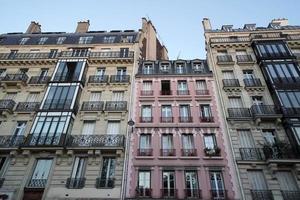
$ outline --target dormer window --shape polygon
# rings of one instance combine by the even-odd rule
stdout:
[[[132,43],[133,41],[133,37],[134,36],[130,35],[125,37],[128,43]]]
[[[115,39],[115,36],[105,36],[103,39],[103,43],[114,43]]]
[[[57,40],[57,44],[63,44],[64,40],[65,42],[66,37],[58,37]]]
[[[80,37],[78,43],[79,44],[90,44],[93,38],[93,36],[86,36],[84,37]]]
[[[143,74],[153,74],[153,65],[151,64],[144,64],[143,69]]]
[[[184,63],[180,63],[176,64],[176,73],[179,74],[183,74],[185,72],[184,67]]]
[[[42,45],[47,41],[48,37],[44,37],[40,38],[40,39],[38,43],[40,45]]]
[[[19,44],[22,45],[27,44],[25,43],[29,40],[28,36],[27,38],[23,38],[21,39]]]
[[[231,25],[223,25],[222,28],[223,31],[228,31],[226,32],[232,31],[232,27],[234,26]]]
[[[199,73],[204,72],[205,69],[203,63],[193,63],[193,68],[194,72],[198,72]]]
[[[162,63],[160,67],[160,72],[161,70],[164,74],[165,73],[169,72],[169,64],[167,63]]]

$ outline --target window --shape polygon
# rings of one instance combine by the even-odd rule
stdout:
[[[126,68],[122,67],[118,67],[117,70],[117,76],[124,76],[128,73],[127,72]]]
[[[200,196],[200,194],[198,190],[199,189],[198,184],[197,172],[195,171],[185,171],[185,180],[186,194],[186,198],[199,198]]]
[[[212,114],[211,110],[210,105],[200,105],[200,117],[202,122],[212,122],[213,120]]]
[[[49,178],[50,171],[52,164],[52,159],[37,159],[37,161],[31,178],[28,184],[28,187],[37,188],[45,188],[47,182],[48,176]]]
[[[254,140],[252,135],[250,131],[251,130],[237,130],[238,136],[239,136],[240,146],[243,148],[255,148]]]
[[[183,149],[187,149],[187,150],[191,149],[190,150],[194,149],[194,139],[192,134],[182,134],[182,143]]]
[[[143,69],[143,74],[153,74],[154,70],[153,69],[153,64],[144,64]]]
[[[108,121],[107,132],[108,135],[115,135],[120,134],[120,121]]]
[[[163,197],[175,197],[176,193],[175,195],[175,172],[173,171],[163,171]]]
[[[56,44],[63,44],[66,39],[66,37],[58,37],[57,40]]]
[[[142,91],[144,91],[148,92],[152,91],[152,81],[143,81]]]
[[[0,157],[0,178],[3,178],[6,171],[9,165],[9,158],[5,157]]]
[[[6,75],[6,69],[0,69],[0,79],[4,78]]]
[[[193,63],[193,68],[194,72],[199,73],[204,73],[206,71],[205,68],[204,64],[202,63]]]
[[[275,144],[277,140],[276,138],[275,131],[273,130],[264,130],[262,131],[263,135],[263,136],[265,140],[265,142],[269,145],[273,145]]]
[[[85,178],[84,177],[86,165],[86,158],[84,157],[77,157],[76,155],[74,162],[72,171],[71,176],[68,180],[67,182],[67,186],[68,188],[72,188],[76,189],[83,188],[85,181],[84,183]]]
[[[49,110],[48,109],[52,110],[56,110],[71,109],[73,99],[75,94],[76,86],[50,86],[49,90],[43,105],[43,109]]]
[[[209,172],[210,176],[210,182],[212,194],[213,199],[225,199],[226,195],[225,194],[225,190],[224,183],[223,179],[222,172],[218,171],[211,171]]]
[[[168,80],[164,81],[161,81],[161,95],[171,95],[171,90],[170,81]]]
[[[161,110],[161,122],[173,122],[172,109],[171,105],[162,105]]]
[[[177,89],[178,91],[178,95],[188,95],[188,90],[187,81],[178,81]]]
[[[65,82],[79,81],[81,70],[82,72],[82,68],[84,68],[84,63],[83,61],[75,62],[60,61],[58,65],[57,70],[53,79],[54,81]]]
[[[297,139],[298,145],[300,142],[300,127],[293,127],[293,131],[295,135],[295,136]]]
[[[173,147],[173,135],[169,134],[163,134],[162,137],[162,156],[174,156],[175,154]]]
[[[83,122],[82,135],[93,135],[94,133],[96,121],[85,121]]]
[[[4,100],[16,100],[17,94],[17,92],[9,92],[7,93],[6,93],[5,97],[4,95]]]
[[[290,53],[285,43],[281,42],[274,42],[270,43],[271,42],[267,43],[261,43],[257,45],[258,47],[259,52],[262,57],[277,57],[286,56],[290,55]]]
[[[126,36],[126,39],[128,43],[132,43],[133,42],[133,38],[135,38],[131,35],[127,35],[129,36]]]
[[[40,78],[42,78],[46,77],[48,73],[48,69],[47,68],[43,68],[42,70],[41,68],[40,74]]]
[[[24,135],[27,123],[26,121],[18,121],[15,128],[14,132],[14,136],[22,136]]]
[[[80,37],[78,43],[79,44],[90,44],[92,42],[93,36],[86,36],[84,37]]]
[[[204,144],[205,148],[209,150],[211,149],[215,149],[217,147],[215,134],[207,134],[205,135],[204,136]]]
[[[233,71],[222,71],[223,77],[225,79],[235,79],[235,77]]]
[[[196,83],[196,89],[199,90],[207,90],[207,85],[205,80],[197,80]]]
[[[23,45],[27,43],[26,42],[31,38],[22,38],[19,43],[19,45]]]
[[[180,122],[191,122],[192,118],[191,120],[190,107],[189,105],[179,105],[179,118]]]
[[[48,39],[48,37],[41,37],[39,40],[38,44],[41,45],[45,44],[45,43]]]
[[[110,187],[110,188],[114,187],[114,180],[115,172],[116,160],[115,158],[105,157],[103,159],[103,164],[101,174],[100,183],[100,187]]]
[[[139,145],[140,149],[150,149],[151,147],[151,135],[149,134],[141,134],[140,137],[140,143]]]
[[[40,93],[38,92],[30,92],[27,98],[26,102],[38,102],[39,96]]]
[[[161,63],[160,66],[160,71],[164,73],[168,73],[170,69],[170,64],[168,63]]]
[[[243,106],[242,100],[241,97],[228,97],[229,103],[229,108],[242,108]]]
[[[252,170],[250,171],[249,169],[248,174],[248,179],[249,179],[252,190],[268,190],[267,184],[264,176],[263,172],[258,170]]]
[[[282,191],[298,191],[299,189],[297,185],[297,183],[294,177],[296,176],[291,173],[293,172],[287,171],[279,171],[275,173],[278,180],[280,187]]]
[[[138,192],[139,196],[145,197],[147,196],[151,196],[151,189],[150,191],[151,185],[151,171],[139,171],[138,174]]]
[[[124,99],[124,92],[122,91],[114,91],[112,97],[112,101],[123,101]]]
[[[97,102],[101,100],[101,92],[91,92],[90,95],[89,101],[92,102]]]
[[[144,105],[142,106],[141,117],[142,118],[141,121],[144,122],[152,122],[152,109],[150,105]]]
[[[268,72],[271,79],[276,83],[288,83],[299,82],[299,77],[300,71],[299,73],[299,68],[296,64],[292,63],[280,63],[282,64],[276,63],[272,63],[274,64],[268,64],[266,68],[267,72]]]
[[[114,43],[116,37],[114,36],[105,36],[103,39],[103,43]]]
[[[244,79],[255,79],[255,77],[252,70],[243,70]]]
[[[177,74],[181,74],[185,73],[185,67],[183,63],[179,63],[181,64],[176,64],[176,72]]]
[[[281,101],[284,106],[284,107],[289,108],[299,108],[300,106],[300,92],[298,91],[291,91],[289,92],[279,92],[279,96]]]
[[[105,74],[105,68],[101,67],[103,68],[97,68],[96,73],[95,75],[98,76],[104,76]]]

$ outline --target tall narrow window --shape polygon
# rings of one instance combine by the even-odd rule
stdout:
[[[120,134],[120,121],[108,121],[107,132],[107,134],[111,135],[115,135]]]
[[[177,94],[180,95],[188,95],[189,93],[187,83],[187,81],[178,81],[177,90]]]
[[[199,95],[206,95],[208,94],[207,85],[205,80],[197,80],[196,83],[196,94]]]
[[[170,105],[163,105],[161,109],[161,122],[167,122],[165,123],[172,122],[173,122],[172,110],[172,106]]]
[[[185,171],[185,186],[186,184],[185,193],[185,198],[200,198],[199,186],[198,185],[197,172],[195,171]]]
[[[52,159],[38,159],[35,166],[32,176],[29,182],[28,183],[27,187],[36,188],[45,188],[52,164]]]
[[[151,135],[149,134],[142,134],[140,135],[139,148],[139,155],[142,156],[150,156],[152,155],[151,142]]]
[[[30,38],[22,38],[19,43],[19,45],[25,45],[26,43]]]
[[[27,123],[26,121],[18,121],[16,125],[16,127],[14,131],[14,136],[22,136],[24,135]]]
[[[291,198],[293,196],[293,192],[295,193],[299,191],[298,185],[294,177],[296,176],[294,175],[293,175],[291,171],[279,171],[275,173],[277,178],[284,197],[289,197],[290,195],[288,194],[291,194]]]
[[[182,134],[182,156],[196,156],[196,149],[194,147],[194,139],[192,134]]]
[[[225,199],[226,196],[223,178],[222,173],[223,172],[217,171],[210,171],[210,181],[211,189],[212,199]]]
[[[273,199],[271,191],[268,191],[268,187],[264,176],[263,172],[258,170],[249,170],[248,173],[248,178],[250,183],[251,189],[252,199],[256,200],[265,199],[269,200]]]
[[[150,105],[144,105],[142,106],[141,115],[141,122],[152,122],[152,109]]]
[[[267,144],[271,146],[273,146],[277,141],[276,135],[274,130],[263,130],[262,133],[266,143]]]
[[[161,82],[161,95],[171,95],[171,88],[170,81],[168,80],[164,80],[162,81]]]
[[[150,197],[151,195],[151,171],[139,171],[138,174],[138,186],[137,190],[138,192],[138,196],[145,197]]]
[[[212,122],[214,121],[211,110],[210,105],[200,105],[200,118],[202,122]]]
[[[208,135],[204,135],[204,144],[206,149],[215,149],[217,147],[215,135],[213,134],[206,134]]]
[[[181,74],[185,73],[185,71],[184,64],[182,63],[178,64],[176,64],[176,72],[177,74]]]
[[[45,100],[43,105],[43,109],[50,110],[60,110],[67,109],[65,110],[71,109],[72,104],[74,97],[76,89],[76,86],[51,86]]]
[[[153,95],[152,85],[152,81],[143,81],[143,84],[141,94],[144,95],[148,96]]]
[[[40,45],[46,44],[45,43],[48,39],[48,37],[41,37],[38,43]]]
[[[47,76],[48,74],[48,69],[47,68],[43,68],[42,70],[41,68],[40,74],[40,78],[43,78]]]
[[[180,105],[179,108],[179,121],[182,122],[192,122],[192,119],[190,111],[190,106],[188,105]]]
[[[63,44],[64,40],[65,42],[66,37],[58,37],[57,40],[57,42],[55,43],[59,44]]]
[[[175,197],[176,196],[175,179],[175,172],[173,171],[163,171],[163,184],[162,193],[163,197],[167,198],[171,197]]]
[[[222,72],[224,79],[235,79],[235,77],[233,71],[222,71]]]
[[[229,107],[232,108],[242,108],[243,106],[242,99],[239,97],[230,97],[228,98],[229,102]]]
[[[164,156],[175,156],[175,149],[173,149],[173,135],[169,134],[166,134],[162,135],[162,146],[161,155]]]
[[[260,152],[256,147],[255,149],[255,145],[253,137],[250,131],[251,130],[237,130],[238,135],[240,143],[240,151],[242,159],[243,160],[262,160]]]
[[[71,82],[80,81],[80,76],[81,72],[85,66],[83,61],[76,62],[72,61],[60,61],[56,71],[55,75],[53,79],[54,81],[65,82]],[[76,55],[77,53],[80,54],[81,50],[79,52],[79,50],[77,51],[73,50],[73,51]]]
[[[92,135],[94,134],[96,121],[85,121],[83,122],[82,135]]]
[[[99,182],[99,186],[102,187],[113,188],[114,186],[114,178],[115,174],[116,160],[115,158],[108,157],[104,157],[103,160],[103,164],[100,178]]]
[[[153,64],[144,64],[143,69],[143,74],[153,74],[154,70],[153,69]]]
[[[85,183],[85,178],[84,178],[86,163],[86,158],[84,157],[75,157],[75,158],[72,171],[71,176],[67,181],[67,188],[72,188],[76,189],[83,188]]]

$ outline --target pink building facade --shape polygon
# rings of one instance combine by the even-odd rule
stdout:
[[[237,186],[235,174],[229,152],[228,142],[222,130],[222,120],[220,116],[214,80],[205,60],[177,60],[173,61],[141,61],[135,80],[135,101],[132,115],[135,122],[135,126],[131,134],[129,151],[126,196],[129,199],[138,199],[142,198],[157,199],[237,199]]]

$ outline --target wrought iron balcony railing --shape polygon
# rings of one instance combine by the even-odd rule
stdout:
[[[141,92],[141,96],[153,96],[153,90],[142,90]]]
[[[224,63],[233,62],[232,56],[230,55],[218,55],[217,58],[217,62],[220,63]]]
[[[203,122],[214,122],[214,117],[212,116],[200,116],[200,121]]]
[[[196,189],[186,188],[185,190],[184,188],[185,198],[186,199],[202,199],[201,191],[200,189]]]
[[[125,143],[125,139],[124,135],[70,135],[68,138],[67,142],[67,146],[72,147],[117,147],[121,147],[123,148]]]
[[[247,118],[251,118],[251,113],[249,108],[228,108],[228,114],[229,118],[234,118],[238,119]]]
[[[224,79],[222,80],[223,84],[223,87],[240,87],[240,84],[238,79]]]
[[[61,51],[59,55],[59,57],[88,57],[90,52],[86,49],[75,49],[77,50],[67,51]]]
[[[114,188],[115,179],[113,178],[105,178],[107,179],[99,177],[97,178],[96,179],[96,188]]]
[[[210,190],[211,194],[212,200],[226,200],[227,198],[227,190],[221,189],[212,189],[214,190]]]
[[[193,157],[191,156],[197,156],[197,150],[195,149],[181,149],[182,155],[183,156],[191,157],[189,156]]]
[[[110,78],[110,82],[113,83],[129,83],[130,81],[130,75],[111,75]]]
[[[298,190],[294,191],[286,190],[281,190],[282,195],[284,200],[299,200],[300,198],[300,191]]]
[[[126,111],[127,109],[127,101],[107,101],[105,107],[105,111]]]
[[[140,148],[139,150],[138,148],[137,154],[138,152],[138,156],[152,156],[153,154],[153,149],[151,148]]]
[[[161,149],[161,156],[175,156],[176,154],[176,150],[174,149]]]
[[[45,187],[47,183],[47,179],[31,179],[28,183],[26,187],[29,188],[45,188]]]
[[[165,123],[173,123],[173,117],[161,117],[160,120],[160,122]]]
[[[27,74],[23,73],[19,73],[15,74],[7,74],[0,80],[3,82],[27,82],[28,78]]]
[[[261,149],[257,148],[240,148],[239,150],[241,155],[241,159],[244,160],[263,160],[262,153]]]
[[[89,55],[90,58],[133,58],[134,54],[134,52],[132,51],[127,52],[129,53],[122,53],[119,51],[109,51],[105,52],[90,52]]]
[[[86,178],[68,178],[66,182],[66,188],[71,189],[80,189],[84,187],[85,185]]]
[[[220,156],[221,154],[221,149],[218,147],[214,147],[216,148],[204,148],[204,152],[206,156]]]
[[[273,105],[252,105],[251,107],[251,111],[254,117],[259,116],[264,116],[277,115],[281,114],[280,110],[275,106]]]
[[[152,123],[153,121],[153,117],[140,117],[140,122],[143,123]]]
[[[63,134],[60,136],[49,136],[35,135],[29,134],[26,139],[24,143],[24,146],[27,147],[60,147],[64,146],[65,138],[65,134]]]
[[[177,95],[189,95],[189,90],[177,90]]]
[[[137,187],[136,190],[136,198],[147,197],[152,197],[152,189],[150,188],[141,187]]]
[[[1,148],[18,147],[23,144],[25,140],[25,136],[20,135],[20,136],[13,135],[15,136],[9,135],[3,135],[1,136],[0,137],[0,148]]]
[[[254,61],[251,55],[237,55],[236,58],[237,58],[237,62],[240,63],[245,63],[254,62]]]
[[[161,197],[164,198],[172,198],[176,199],[177,197],[177,189],[173,188],[164,188],[162,189],[161,190]]]
[[[39,59],[55,59],[57,56],[55,54],[49,53],[45,52],[47,53],[39,52],[41,53],[17,53],[13,54],[9,53],[1,53],[0,56],[0,60],[22,60]]]
[[[266,159],[278,160],[283,159],[295,159],[300,157],[294,152],[294,151],[291,147],[287,146],[264,146],[263,151]]]
[[[250,190],[252,197],[253,200],[273,200],[273,198],[272,191],[270,190]]]
[[[197,89],[196,91],[196,95],[209,95],[209,90],[201,90]]]
[[[107,83],[108,81],[109,76],[107,75],[91,75],[93,76],[89,76],[88,83]]]
[[[245,86],[246,87],[262,87],[262,84],[260,79],[256,78],[250,78],[252,79],[248,78],[245,78],[247,79],[243,79]]]
[[[170,90],[161,90],[160,93],[160,95],[172,95],[172,91]]]
[[[179,122],[184,123],[189,123],[193,122],[193,118],[190,116],[179,116]]]
[[[103,111],[104,106],[104,102],[102,101],[85,101],[87,102],[83,102],[81,108],[82,111]]]
[[[47,84],[50,80],[51,77],[49,76],[32,76],[29,81],[28,84]]]
[[[16,109],[14,110],[18,112],[18,111],[21,112],[23,111],[28,112],[34,112],[38,110],[40,105],[40,102],[19,102],[17,105]]]
[[[12,111],[15,105],[16,104],[14,100],[10,99],[6,100],[0,100],[0,109],[1,111],[5,110]]]

